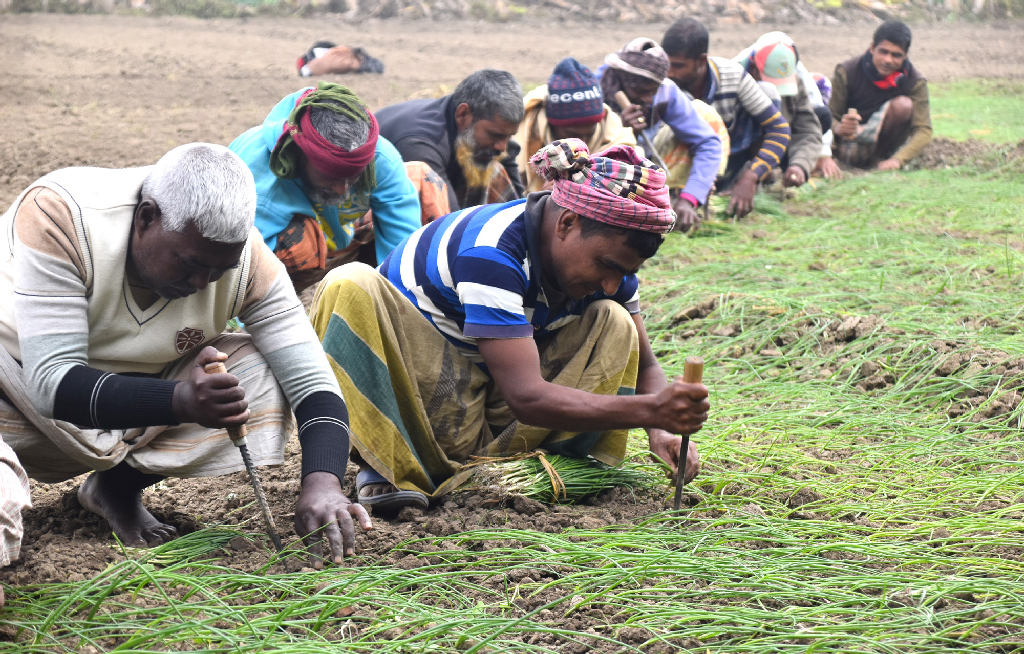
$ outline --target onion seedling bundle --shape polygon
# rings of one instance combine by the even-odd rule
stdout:
[[[547,503],[574,503],[614,487],[624,487],[631,490],[656,486],[662,483],[653,465],[629,461],[615,467],[608,466],[591,458],[577,458],[559,455],[545,455],[495,464],[502,473],[502,485],[511,492]]]

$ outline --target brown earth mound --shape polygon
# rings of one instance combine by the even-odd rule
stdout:
[[[926,169],[939,169],[962,166],[976,166],[981,169],[986,170],[1017,162],[1024,158],[1024,139],[1015,145],[1009,144],[997,144],[971,139],[964,141],[956,141],[939,136],[929,144],[914,163],[915,166]]]

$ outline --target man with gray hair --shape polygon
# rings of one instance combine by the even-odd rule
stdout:
[[[509,72],[483,68],[466,77],[450,95],[435,99],[413,100],[383,108],[377,112],[381,135],[393,143],[405,161],[423,161],[447,183],[451,211],[476,205],[508,202],[523,196],[523,188],[516,160],[520,147],[513,139],[526,113],[520,85]]]
[[[270,112],[262,125],[244,132],[228,146],[248,165],[254,177],[259,200],[256,210],[256,226],[271,249],[284,263],[298,291],[318,281],[332,268],[356,259],[374,265],[385,258],[397,244],[423,224],[446,212],[423,216],[417,191],[397,150],[384,138],[379,138],[377,121],[358,97],[344,86],[321,81],[316,88],[306,88],[283,98]]]
[[[217,476],[243,470],[243,462],[226,433],[226,427],[248,424],[248,447],[255,465],[280,465],[297,419],[302,450],[302,482],[294,517],[298,535],[326,534],[335,560],[354,551],[353,517],[368,529],[368,514],[345,497],[340,488],[348,457],[348,414],[340,390],[283,267],[253,227],[257,199],[252,176],[239,157],[221,145],[193,144],[174,148],[153,166],[126,169],[70,168],[53,172],[32,184],[0,219],[0,431],[30,477],[51,484],[94,470],[77,491],[82,506],[106,519],[119,539],[129,546],[155,545],[175,537],[175,528],[158,520],[141,504],[141,491],[167,477]],[[228,321],[236,317],[245,322],[248,334],[222,334]],[[206,373],[205,364],[224,362],[227,373]],[[312,545],[314,555],[321,552],[320,535]]]

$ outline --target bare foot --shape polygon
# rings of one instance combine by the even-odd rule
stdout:
[[[359,490],[357,494],[357,502],[361,498],[368,498],[380,495],[391,493],[398,491],[397,487],[387,481],[379,483],[371,483],[363,485]],[[365,462],[359,461],[361,473],[368,470],[373,471]]]
[[[117,537],[126,545],[132,547],[156,546],[178,536],[175,527],[159,522],[141,503],[141,490],[152,483],[138,486],[138,477],[146,477],[133,470],[134,476],[118,469],[126,465],[122,463],[113,469],[91,474],[79,488],[78,497],[83,507],[107,520]]]
[[[359,497],[373,497],[378,495],[382,495],[394,492],[398,490],[394,485],[384,482],[386,483],[377,483],[364,485],[359,492]]]

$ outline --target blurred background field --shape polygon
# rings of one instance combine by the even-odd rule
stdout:
[[[1020,80],[966,80],[932,85],[932,116],[936,135],[958,140],[972,138],[995,143],[1012,143],[1024,138],[1024,81]]]

